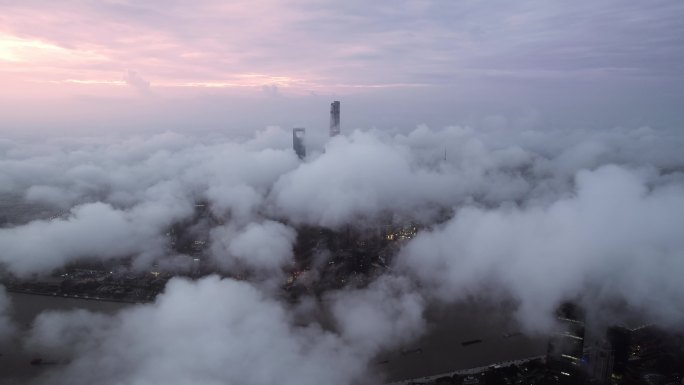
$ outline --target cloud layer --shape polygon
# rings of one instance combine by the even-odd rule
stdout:
[[[551,324],[554,307],[564,300],[578,300],[597,313],[604,304],[617,299],[625,302],[628,307],[652,319],[672,326],[681,325],[684,320],[684,303],[681,298],[684,288],[681,277],[684,260],[684,244],[678,232],[684,221],[684,188],[681,184],[652,187],[647,186],[645,176],[616,166],[604,166],[596,170],[578,172],[576,194],[547,205],[523,209],[513,206],[490,210],[472,207],[460,210],[452,220],[434,231],[421,234],[402,250],[399,264],[442,300],[451,301],[503,291],[519,302],[518,316],[522,324],[533,328]]]
[[[192,222],[200,202],[209,215],[192,230],[208,236],[208,255],[223,272],[251,272],[249,283],[211,277],[197,281],[173,280],[154,304],[136,306],[111,317],[84,312],[46,313],[38,318],[25,345],[31,350],[48,352],[68,364],[47,372],[42,383],[116,382],[223,383],[362,383],[379,379],[369,364],[378,353],[403,346],[429,328],[423,314],[427,305],[472,299],[513,304],[521,328],[542,333],[550,328],[553,308],[568,298],[584,303],[593,319],[609,318],[612,323],[633,312],[676,329],[684,321],[681,278],[684,245],[678,230],[684,226],[684,140],[679,132],[647,128],[562,131],[532,129],[529,122],[515,125],[495,115],[477,128],[459,125],[435,130],[424,125],[408,131],[359,130],[326,142],[316,135],[309,136],[307,160],[300,161],[291,149],[291,132],[272,127],[247,138],[189,136],[170,133],[115,142],[107,139],[11,140],[0,143],[2,193],[20,202],[50,206],[58,215],[30,221],[9,217],[0,231],[0,264],[9,272],[23,277],[47,273],[74,260],[132,258],[134,269],[146,269],[154,263],[172,265],[185,257],[173,253],[167,233],[174,223]],[[336,230],[347,226],[369,228],[391,220],[420,224],[422,228],[413,240],[399,245],[399,254],[389,268],[366,285],[324,293],[320,298],[304,296],[299,304],[283,303],[276,288],[284,283],[284,271],[294,264],[294,247],[300,225],[315,226]],[[608,314],[606,307],[623,308],[624,313]]]
[[[46,374],[38,383],[53,384],[91,384],[95,382],[106,384],[128,383],[133,384],[161,383],[180,384],[319,384],[323,383],[338,384],[360,383],[366,373],[367,352],[355,351],[338,337],[315,326],[305,327],[294,326],[289,313],[280,303],[265,297],[249,284],[210,277],[194,283],[181,280],[172,280],[155,304],[128,309],[111,318],[81,311],[66,313],[44,313],[36,321],[27,343],[30,349],[49,352],[70,361],[69,365]]]

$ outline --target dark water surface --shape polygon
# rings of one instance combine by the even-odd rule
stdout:
[[[474,302],[456,304],[446,307],[435,307],[427,309],[426,316],[429,323],[429,331],[418,340],[396,351],[380,355],[375,365],[385,372],[389,381],[428,376],[456,370],[482,366],[494,363],[545,354],[548,340],[546,336],[527,336],[520,334],[512,335],[519,329],[512,318],[512,309],[505,306]]]
[[[485,365],[492,363],[543,354],[546,348],[546,337],[531,338],[523,335],[517,335],[506,338],[503,334],[517,332],[517,327],[510,317],[511,311],[500,306],[472,302],[458,304],[447,307],[436,307],[428,309],[426,315],[429,325],[429,331],[416,341],[389,352],[382,353],[372,365],[377,371],[385,374],[388,381],[427,376],[455,370]],[[80,309],[110,314],[134,305],[123,303],[87,300],[14,293],[9,293],[12,303],[12,314],[22,333],[26,332],[37,315],[44,311],[54,310],[63,311]],[[30,361],[37,357],[22,350],[17,338],[9,344],[0,346],[0,384],[20,384],[53,367],[48,365],[42,366],[30,365]],[[481,340],[481,342],[463,345],[465,341]]]
[[[0,228],[5,227],[11,227],[23,224],[36,219],[45,219],[60,213],[59,209],[38,203],[25,201],[21,195],[0,192]]]
[[[38,366],[29,364],[37,356],[23,350],[19,340],[21,336],[26,332],[37,315],[44,311],[67,311],[77,309],[81,309],[108,314],[112,314],[123,308],[131,306],[131,304],[114,302],[98,301],[16,293],[7,293],[12,302],[11,313],[16,324],[19,328],[19,335],[7,344],[0,344],[0,384],[22,384],[46,370],[50,369],[51,365]]]

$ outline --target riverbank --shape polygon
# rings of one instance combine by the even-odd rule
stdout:
[[[514,365],[522,365],[535,360],[544,360],[546,356],[544,355],[530,357],[516,360],[512,360],[501,362],[496,362],[491,364],[473,368],[455,370],[450,372],[442,373],[430,376],[408,379],[398,381],[386,384],[384,385],[402,385],[425,384],[433,382],[438,379],[444,377],[451,377],[455,375],[465,376],[468,375],[477,375],[493,368],[502,368]]]
[[[152,301],[140,301],[129,299],[122,299],[110,298],[96,297],[84,295],[50,293],[44,292],[38,292],[28,289],[24,289],[16,288],[5,286],[5,290],[9,293],[24,294],[30,295],[34,295],[58,298],[64,298],[81,300],[92,301],[113,302],[117,303],[136,304],[148,303]]]

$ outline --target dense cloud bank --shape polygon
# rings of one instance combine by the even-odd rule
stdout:
[[[408,280],[404,278],[386,275],[379,278],[366,288],[362,289],[345,290],[331,293],[328,297],[336,325],[342,336],[356,346],[361,347],[363,351],[377,352],[384,349],[396,348],[418,336],[426,327],[423,315],[426,304],[421,295],[417,293]]]
[[[272,276],[277,275],[282,268],[292,264],[293,260],[293,245],[296,239],[296,231],[290,227],[275,221],[268,220],[261,223],[252,222],[239,231],[230,225],[216,227],[211,231],[212,245],[211,253],[222,263],[222,267],[228,270],[239,271],[245,269]],[[221,256],[228,256],[222,259]]]
[[[479,130],[467,127],[450,127],[436,131],[423,126],[409,132],[357,131],[322,144],[319,137],[309,144],[310,158],[301,163],[292,152],[289,132],[272,127],[244,140],[230,140],[221,137],[199,138],[168,133],[157,136],[116,141],[96,140],[61,140],[32,143],[5,140],[0,148],[0,188],[4,194],[15,194],[27,201],[49,205],[66,213],[57,218],[13,224],[11,217],[0,231],[1,261],[15,274],[45,273],[77,258],[108,258],[136,255],[140,269],[164,258],[164,235],[171,224],[192,217],[195,203],[204,200],[223,225],[212,232],[213,254],[221,266],[264,264],[265,269],[283,265],[288,252],[275,252],[274,256],[246,259],[239,249],[251,248],[257,232],[273,232],[272,220],[294,224],[311,224],[334,228],[363,221],[371,221],[388,212],[428,224],[443,210],[471,205],[492,208],[513,204],[524,209],[552,204],[575,193],[575,173],[612,163],[629,170],[643,170],[646,186],[679,184],[682,179],[682,137],[675,132],[663,132],[647,128],[598,131],[553,132],[515,129],[492,118],[492,123]],[[226,241],[238,236],[242,244],[227,246]],[[290,244],[291,234],[285,235],[280,245]]]
[[[29,352],[49,356],[57,362],[64,363],[37,380],[37,384],[121,384],[167,383],[172,384],[376,384],[382,380],[370,370],[369,363],[378,352],[410,340],[425,327],[422,315],[424,304],[419,295],[411,291],[409,281],[396,277],[383,277],[366,289],[346,290],[330,294],[327,299],[339,331],[334,333],[314,323],[303,324],[295,322],[293,309],[269,297],[249,283],[211,276],[194,282],[174,278],[155,303],[128,308],[111,317],[82,310],[66,312],[52,311],[42,313],[35,321],[24,343]]]
[[[526,330],[543,331],[550,327],[552,309],[568,298],[584,303],[595,317],[604,304],[617,304],[675,328],[684,324],[684,287],[680,276],[684,268],[684,138],[681,133],[647,128],[568,132],[520,129],[493,118],[483,128],[451,127],[435,130],[423,126],[407,132],[357,131],[325,142],[316,137],[307,144],[309,157],[300,162],[291,150],[291,133],[273,127],[242,140],[188,137],[171,133],[116,142],[87,139],[27,143],[7,140],[0,143],[0,188],[3,193],[65,211],[56,217],[23,222],[8,218],[0,231],[0,264],[11,273],[24,277],[47,273],[77,259],[110,259],[133,256],[133,268],[143,269],[154,263],[172,265],[189,257],[172,254],[167,233],[173,223],[193,220],[198,202],[205,202],[214,219],[201,223],[209,241],[208,253],[220,269],[254,272],[253,276],[282,282],[282,271],[293,263],[293,247],[300,224],[335,228],[381,222],[393,216],[425,225],[416,238],[404,244],[389,271],[367,286],[326,293],[320,303],[312,299],[311,310],[328,314],[332,327],[323,329],[312,317],[302,326],[294,314],[307,311],[305,305],[293,311],[262,285],[210,277],[196,282],[173,280],[154,304],[138,306],[110,318],[82,312],[44,314],[37,320],[26,346],[52,353],[71,363],[47,374],[44,383],[340,383],[361,383],[370,378],[366,364],[381,350],[394,348],[425,331],[424,309],[431,301],[450,302],[473,298],[516,302],[518,320]]]
[[[142,261],[159,257],[167,257],[165,245],[167,241],[160,230],[171,225],[173,220],[191,214],[191,206],[186,202],[178,202],[178,205],[167,205],[149,201],[136,206],[129,210],[114,209],[111,205],[98,202],[85,204],[74,207],[66,218],[50,220],[36,220],[25,226],[11,228],[0,231],[0,243],[3,247],[3,261],[10,271],[20,276],[25,276],[31,273],[45,273],[63,266],[71,260],[82,258],[108,259],[134,254]]]
[[[553,311],[560,301],[577,299],[595,313],[609,300],[621,299],[629,307],[659,322],[679,327],[684,324],[684,238],[680,235],[684,224],[684,185],[672,184],[649,186],[646,181],[654,177],[649,171],[637,172],[610,165],[591,171],[582,171],[577,174],[576,187],[572,195],[547,205],[522,209],[513,205],[493,210],[471,207],[460,210],[452,220],[435,230],[420,234],[403,249],[398,263],[407,273],[413,275],[435,295],[443,300],[454,301],[476,295],[485,295],[502,290],[519,302],[518,319],[529,328],[548,326]]]
[[[372,351],[361,351],[346,343],[339,337],[316,326],[300,327],[293,326],[290,314],[280,303],[265,297],[250,284],[210,277],[194,283],[176,279],[169,283],[164,294],[153,304],[131,308],[109,318],[83,311],[65,313],[55,312],[44,313],[37,320],[26,344],[35,351],[50,352],[63,360],[70,361],[70,365],[46,374],[39,384],[149,384],[156,383],[179,384],[343,384],[360,383],[366,376],[366,363]]]

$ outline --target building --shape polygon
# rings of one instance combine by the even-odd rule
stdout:
[[[585,355],[583,359],[586,369],[587,376],[592,380],[591,384],[606,385],[610,384],[610,380],[613,372],[614,355],[610,345],[608,342],[603,342],[585,349]]]
[[[293,128],[293,147],[294,151],[300,159],[304,159],[306,155],[306,150],[304,142],[305,134],[305,128]]]
[[[584,320],[585,316],[581,308],[571,303],[564,303],[557,309],[556,313],[558,328],[549,341],[546,360],[547,366],[547,383],[552,384],[577,384],[582,383],[584,374],[580,365],[583,354],[584,346],[584,337],[585,327]]]
[[[330,138],[340,134],[340,101],[335,101],[331,103],[330,118]]]
[[[614,326],[607,329],[606,333],[606,337],[610,345],[614,357],[613,372],[616,375],[620,377],[626,373],[631,345],[631,330],[620,326]]]

